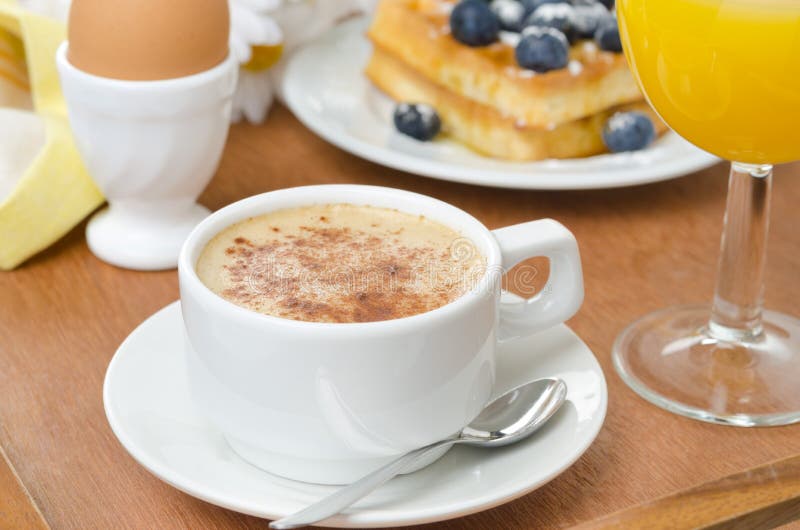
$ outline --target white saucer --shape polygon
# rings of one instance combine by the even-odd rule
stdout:
[[[316,41],[304,47],[291,57],[285,71],[282,89],[286,103],[297,117],[310,129],[331,143],[362,158],[396,169],[445,180],[496,187],[526,189],[584,189],[628,186],[664,180],[688,174],[716,163],[718,159],[686,142],[670,131],[648,149],[636,153],[609,154],[586,158],[522,163],[484,157],[452,141],[444,139],[431,142],[419,142],[401,135],[395,131],[391,118],[394,102],[374,87],[362,73],[371,52],[371,46],[364,35],[368,22],[364,17],[340,25]]]
[[[561,325],[529,338],[501,346],[498,365],[498,392],[538,377],[562,377],[569,387],[568,401],[548,425],[531,439],[506,448],[488,450],[458,446],[429,467],[391,481],[341,515],[324,522],[327,527],[376,527],[420,524],[458,517],[497,506],[527,493],[553,479],[577,460],[595,439],[603,423],[607,404],[607,389],[603,373],[591,351],[568,327]],[[208,424],[190,400],[183,356],[183,328],[179,302],[175,302],[148,318],[120,346],[108,368],[104,386],[104,404],[109,423],[121,443],[138,462],[162,480],[191,495],[229,509],[269,519],[283,517],[330,493],[334,487],[296,482],[271,475],[244,462],[228,446],[221,435]]]

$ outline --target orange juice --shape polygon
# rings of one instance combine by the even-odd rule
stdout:
[[[679,134],[696,145],[725,159],[749,163],[779,163],[800,159],[800,0],[616,0],[623,46],[630,65],[649,101],[665,122]]]

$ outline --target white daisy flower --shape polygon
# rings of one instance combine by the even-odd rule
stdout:
[[[231,122],[238,122],[244,119],[252,123],[259,123],[264,120],[274,98],[269,69],[278,59],[282,52],[283,31],[273,17],[274,13],[285,3],[281,0],[229,0],[231,19],[230,46],[231,52],[241,65],[237,87],[233,99]]]
[[[250,62],[253,46],[272,46],[280,44],[283,39],[283,33],[280,27],[271,15],[283,4],[282,0],[229,0],[231,22],[230,39],[230,50],[241,65]]]

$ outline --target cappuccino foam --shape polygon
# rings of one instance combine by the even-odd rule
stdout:
[[[486,261],[471,241],[452,229],[428,218],[391,209],[347,204],[327,204],[281,210],[248,219],[230,226],[219,233],[205,246],[195,266],[202,282],[214,292],[233,303],[260,313],[295,320],[321,322],[368,322],[396,319],[430,311],[455,300],[474,287],[485,271]]]

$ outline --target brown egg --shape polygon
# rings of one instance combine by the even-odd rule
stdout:
[[[155,80],[181,77],[208,70],[223,61],[228,53],[229,15],[227,0],[72,0],[68,28],[68,60],[79,69],[98,76],[128,80]]]

